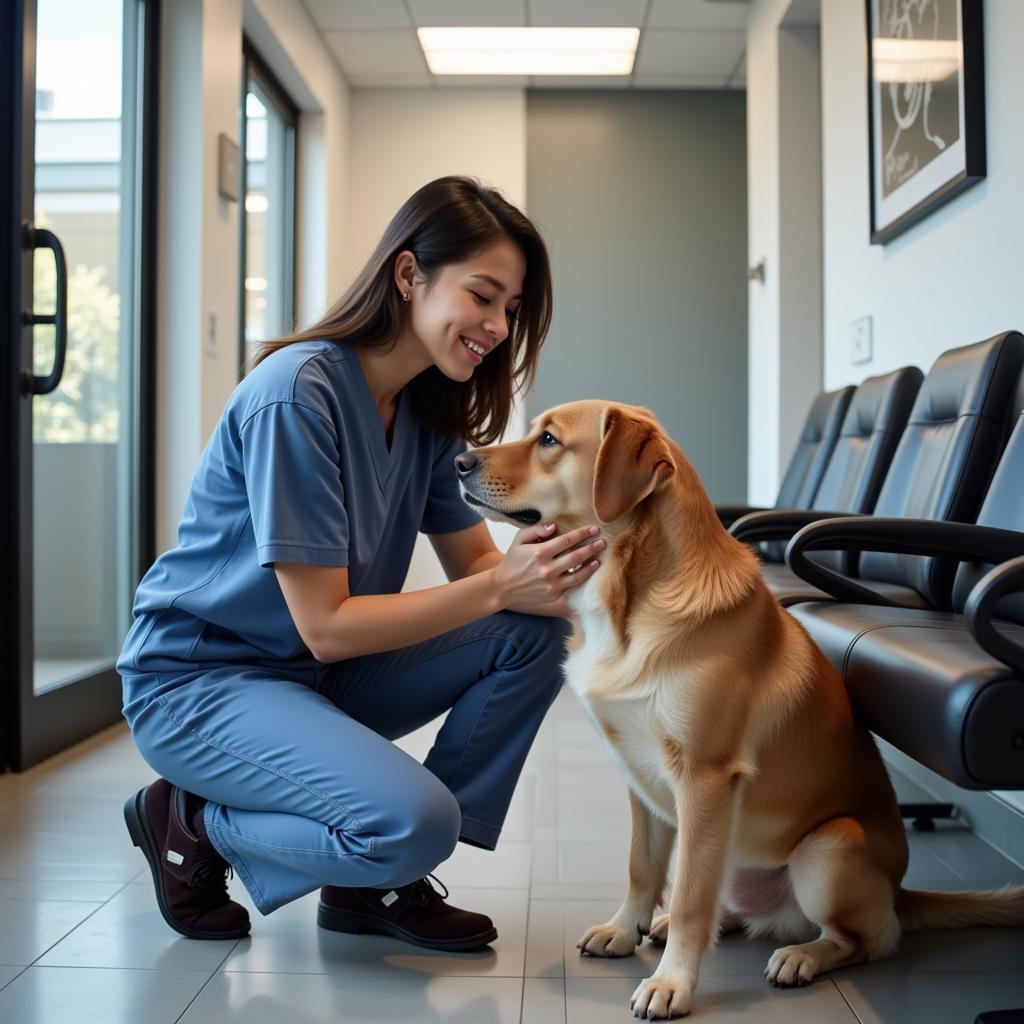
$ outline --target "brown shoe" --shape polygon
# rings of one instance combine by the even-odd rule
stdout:
[[[206,833],[201,814],[196,813],[202,805],[198,798],[192,797],[191,814],[187,792],[160,778],[127,800],[124,806],[125,820],[134,845],[142,850],[150,866],[160,911],[166,922],[183,936],[196,939],[237,939],[250,932],[248,910],[228,897],[226,877],[234,871],[214,848]]]
[[[328,930],[352,933],[370,932],[390,935],[419,946],[446,951],[466,951],[480,948],[498,937],[490,917],[449,906],[444,902],[449,891],[435,878],[445,893],[439,894],[427,880],[429,876],[402,887],[387,889],[326,886],[322,888],[317,920],[319,926]]]

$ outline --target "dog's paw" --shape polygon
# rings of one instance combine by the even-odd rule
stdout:
[[[764,971],[765,978],[776,987],[802,986],[808,984],[814,977],[817,971],[818,964],[815,958],[799,946],[787,946],[776,950],[772,955]]]
[[[669,927],[669,916],[667,913],[658,915],[654,918],[649,933],[649,938],[652,943],[659,945],[666,945]]]
[[[642,981],[631,997],[630,1004],[634,1017],[653,1020],[667,1019],[688,1014],[691,1008],[692,996],[692,986],[683,978],[676,979],[668,975],[660,975],[656,972],[653,976]]]
[[[626,930],[611,922],[589,927],[577,944],[581,954],[613,958],[632,955],[641,938],[639,929]]]

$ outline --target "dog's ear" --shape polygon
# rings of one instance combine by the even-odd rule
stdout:
[[[676,469],[667,441],[655,424],[633,417],[613,406],[609,406],[602,416],[602,440],[596,461],[593,496],[596,515],[601,522],[610,523],[618,519],[667,482]]]

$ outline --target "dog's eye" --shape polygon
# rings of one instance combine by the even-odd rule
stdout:
[[[545,431],[538,440],[538,443],[542,446],[548,447],[559,444],[559,441],[549,432]]]

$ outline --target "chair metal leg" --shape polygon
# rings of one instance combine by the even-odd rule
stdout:
[[[951,819],[957,816],[955,805],[948,803],[936,803],[901,803],[899,807],[903,818],[913,818],[913,826],[916,831],[926,832],[935,831],[935,819]]]

